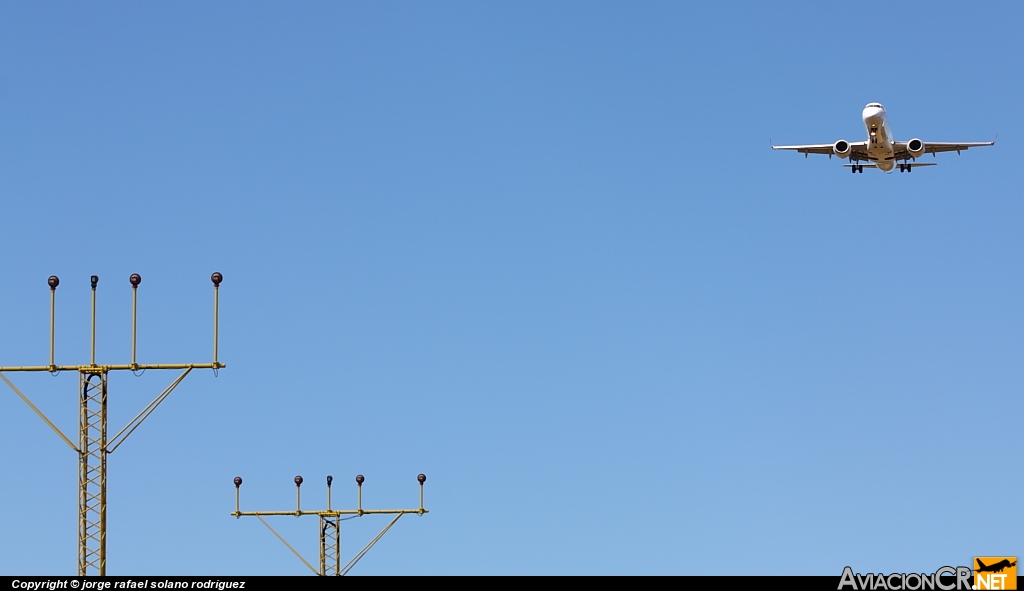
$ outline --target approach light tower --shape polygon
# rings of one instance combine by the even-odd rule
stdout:
[[[51,293],[50,336],[50,364],[45,366],[30,366],[0,367],[0,378],[26,402],[39,417],[57,433],[66,444],[79,454],[79,541],[78,576],[106,575],[106,562],[107,456],[119,447],[193,369],[219,369],[227,367],[218,361],[218,308],[219,286],[223,278],[220,272],[211,275],[214,288],[213,362],[204,364],[138,364],[136,360],[137,292],[141,279],[140,275],[132,274],[129,279],[132,289],[132,351],[130,364],[116,365],[97,365],[96,360],[96,290],[99,279],[95,274],[91,276],[92,301],[91,346],[90,364],[86,365],[56,365],[54,358],[55,312],[55,294],[60,281],[55,275],[48,278]],[[73,371],[79,373],[79,441],[77,446],[55,425],[5,376],[2,372],[48,372],[55,375],[63,371]],[[108,372],[124,370],[135,372],[150,370],[184,370],[171,384],[111,439],[107,437]]]
[[[342,576],[348,573],[351,569],[384,535],[403,515],[411,513],[421,515],[428,513],[423,504],[423,488],[427,477],[421,473],[416,477],[420,487],[419,494],[420,505],[418,509],[362,509],[362,486],[365,480],[361,473],[355,477],[358,489],[356,509],[332,510],[331,499],[331,488],[333,476],[327,475],[327,510],[305,511],[301,509],[301,486],[303,482],[302,476],[297,476],[293,479],[296,486],[296,505],[294,511],[265,511],[243,512],[239,510],[239,500],[242,478],[236,476],[233,481],[236,488],[236,509],[231,515],[237,518],[244,516],[255,516],[294,554],[316,575],[325,576],[331,575]],[[318,515],[320,523],[319,531],[320,553],[319,569],[315,568],[276,531],[262,517],[267,516],[289,516],[300,517],[305,515]],[[340,533],[341,521],[373,514],[387,514],[396,516],[372,540],[345,565],[341,565],[341,554]]]

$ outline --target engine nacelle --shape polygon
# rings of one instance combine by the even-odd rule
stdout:
[[[922,140],[915,138],[907,142],[907,150],[911,157],[917,158],[923,155],[925,151],[925,146]]]
[[[833,153],[838,157],[842,159],[846,158],[851,154],[851,148],[850,143],[842,139],[835,142],[833,146]]]

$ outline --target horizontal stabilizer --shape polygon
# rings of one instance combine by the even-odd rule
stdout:
[[[895,165],[897,170],[901,166],[908,168],[917,168],[927,166],[936,166],[936,163],[922,162],[913,162],[915,163],[899,164]],[[879,168],[874,164],[866,164],[844,164],[843,167],[851,168],[855,166],[865,168]]]

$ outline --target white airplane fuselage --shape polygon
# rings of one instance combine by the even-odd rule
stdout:
[[[862,118],[868,134],[868,141],[867,150],[869,158],[879,169],[890,174],[895,168],[894,151],[894,137],[889,126],[885,110],[883,106],[877,103],[871,103],[865,107],[862,113]]]

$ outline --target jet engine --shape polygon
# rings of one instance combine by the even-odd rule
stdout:
[[[842,159],[846,158],[851,154],[851,148],[850,143],[842,139],[835,142],[833,146],[833,151],[836,156]]]
[[[925,146],[922,140],[915,138],[907,142],[907,150],[911,157],[916,158],[920,157],[925,152]]]

